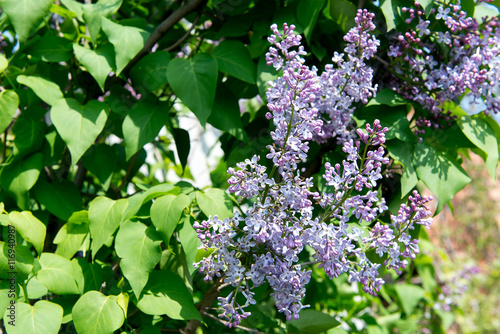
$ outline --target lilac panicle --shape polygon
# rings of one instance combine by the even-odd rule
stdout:
[[[243,212],[222,220],[215,216],[194,225],[203,248],[212,250],[211,254],[195,264],[208,281],[219,276],[234,289],[227,297],[219,297],[220,316],[232,327],[251,314],[244,308],[256,302],[252,290],[265,282],[269,283],[276,306],[287,320],[298,319],[300,310],[309,306],[301,303],[312,275],[299,261],[299,256],[307,245],[313,249],[312,262],[318,264],[331,279],[346,272],[350,282],[359,282],[367,293],[376,294],[384,282],[378,275],[382,264],[371,262],[365,253],[373,247],[380,256],[387,254],[391,261],[387,266],[400,271],[406,264],[405,259],[417,253],[416,242],[404,234],[415,223],[427,224],[428,213],[424,205],[426,199],[415,195],[410,198],[409,212],[405,206],[393,225],[380,225],[376,219],[388,209],[385,200],[376,189],[378,180],[382,179],[384,166],[389,162],[383,146],[388,129],[381,126],[378,120],[362,129],[350,132],[353,102],[365,102],[375,94],[376,87],[371,84],[372,71],[365,63],[376,51],[379,42],[367,33],[375,28],[372,22],[373,15],[365,10],[359,10],[356,17],[356,26],[345,35],[347,60],[341,55],[335,53],[334,60],[336,67],[328,65],[319,77],[316,69],[306,66],[300,36],[293,34],[294,26],[283,25],[283,33],[274,24],[269,41],[273,44],[266,56],[267,63],[284,73],[271,83],[267,93],[269,112],[266,117],[273,120],[276,129],[270,133],[274,142],[266,156],[273,162],[273,168],[269,173],[259,162],[260,157],[255,156],[228,169],[230,192],[250,200],[250,207]],[[341,141],[346,158],[336,165],[326,164],[324,178],[334,192],[313,192],[312,178],[303,178],[296,165],[306,160],[311,140],[322,141],[335,136]],[[373,224],[371,229],[350,228],[350,223],[363,221]],[[322,213],[314,213],[314,201],[323,209]],[[275,171],[281,175],[274,179]],[[236,300],[246,300],[242,305]],[[400,252],[406,246],[409,251]]]
[[[443,21],[440,25],[429,25],[428,15],[416,1],[415,8],[402,8],[407,16],[408,32],[397,35],[389,49],[390,66],[395,74],[391,87],[408,99],[417,102],[430,112],[428,119],[421,119],[415,124],[422,129],[429,126],[442,127],[446,124],[450,125],[450,121],[453,117],[446,108],[445,101],[455,101],[467,93],[476,100],[485,102],[486,108],[485,113],[500,112],[500,97],[498,93],[500,82],[500,23],[497,17],[488,18],[480,25],[475,18],[468,17],[459,4],[436,2],[437,12],[430,13],[430,17],[434,17],[435,21]],[[417,31],[412,31],[415,23]]]

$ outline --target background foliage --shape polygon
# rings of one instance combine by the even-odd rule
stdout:
[[[236,331],[288,333],[353,332],[379,333],[446,332],[453,322],[453,314],[436,307],[446,282],[438,279],[431,253],[433,247],[424,230],[419,231],[423,253],[400,275],[388,272],[379,298],[363,294],[343,276],[331,281],[315,266],[305,302],[312,307],[301,312],[301,319],[286,322],[272,305],[266,285],[259,288],[251,316],[233,331],[226,328],[211,309],[217,292],[196,273],[192,263],[204,257],[192,223],[216,214],[221,218],[230,217],[240,203],[226,192],[227,168],[255,154],[265,156],[272,124],[265,117],[266,83],[278,74],[264,63],[271,23],[292,23],[305,38],[308,62],[322,68],[335,52],[344,49],[342,37],[353,25],[357,7],[375,12],[380,49],[387,49],[390,33],[406,29],[401,8],[412,2],[384,0],[379,3],[342,0],[282,1],[226,1],[104,0],[79,2],[75,0],[0,0],[1,61],[0,126],[3,147],[0,180],[1,223],[0,262],[0,312],[6,333],[157,333],[171,331],[218,333]],[[380,90],[376,98],[356,110],[355,118],[359,126],[377,119],[390,128],[386,147],[393,161],[391,176],[381,187],[391,210],[397,210],[404,196],[417,186],[425,185],[437,196],[439,212],[471,179],[460,165],[471,149],[482,157],[492,178],[497,167],[499,126],[487,115],[467,116],[457,101],[450,101],[448,107],[458,118],[445,128],[427,129],[420,143],[412,131],[414,114],[426,114],[421,106],[389,90],[385,51],[372,64]],[[189,167],[190,133],[180,126],[182,118],[193,113],[204,128],[210,125],[222,131],[220,143],[225,155],[211,175],[212,188],[194,188]],[[17,295],[16,327],[8,325],[8,225],[17,227],[16,265]],[[325,187],[320,178],[323,162],[338,160],[341,149],[335,142],[312,146],[304,175],[318,177],[317,188]],[[469,1],[461,1],[469,16],[479,19],[485,14],[498,15],[496,9]],[[157,171],[164,175],[173,170],[177,177],[159,178]],[[432,1],[421,2],[427,10],[438,5]],[[152,142],[152,154],[143,148]]]

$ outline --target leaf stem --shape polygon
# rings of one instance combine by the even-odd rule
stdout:
[[[23,291],[24,299],[27,304],[31,304],[30,303],[28,295],[26,282],[25,284],[24,282],[19,284],[21,285]]]

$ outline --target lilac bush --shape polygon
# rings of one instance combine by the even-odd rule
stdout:
[[[429,118],[419,118],[416,125],[422,128],[431,126],[438,127],[444,124],[450,125],[451,114],[444,104],[447,101],[453,101],[468,93],[476,100],[483,101],[486,105],[486,114],[491,112],[496,113],[500,111],[500,96],[497,95],[500,82],[500,33],[498,17],[486,17],[481,24],[474,18],[468,16],[459,3],[439,3],[437,11],[433,8],[428,15],[419,3],[415,2],[415,8],[402,7],[402,11],[407,15],[406,21],[408,28],[405,33],[396,33],[388,53],[390,64],[394,78],[391,87],[408,99],[417,102],[430,112]]]
[[[388,129],[381,126],[378,120],[362,129],[353,130],[352,115],[356,102],[364,103],[376,93],[376,85],[372,85],[372,69],[365,63],[376,52],[379,41],[367,32],[374,30],[373,15],[365,10],[359,10],[356,17],[356,26],[345,35],[347,59],[336,53],[332,59],[335,65],[327,65],[321,75],[317,75],[317,68],[306,66],[300,35],[294,35],[294,25],[284,24],[282,34],[274,24],[269,41],[274,45],[266,55],[267,63],[282,71],[281,75],[271,83],[267,93],[269,111],[267,118],[272,119],[276,129],[270,133],[274,142],[265,157],[273,162],[272,170],[268,173],[265,167],[259,164],[260,156],[255,156],[228,169],[230,192],[250,200],[252,204],[245,212],[236,212],[233,217],[222,220],[215,216],[194,225],[203,248],[213,252],[195,265],[208,281],[218,276],[234,288],[228,296],[218,298],[221,314],[231,328],[250,315],[244,308],[255,303],[253,289],[268,281],[277,308],[288,320],[298,319],[300,310],[309,306],[301,304],[311,277],[311,270],[306,269],[306,264],[318,264],[331,279],[346,272],[350,282],[361,283],[365,292],[376,295],[384,281],[380,276],[382,264],[369,259],[367,252],[373,249],[379,257],[386,257],[383,265],[389,269],[402,270],[419,251],[418,240],[411,238],[409,232],[418,224],[428,227],[431,221],[429,209],[426,205],[430,198],[420,196],[416,191],[409,198],[409,205],[402,204],[397,216],[391,216],[391,224],[384,224],[380,218],[388,210],[385,200],[377,190],[377,182],[383,178],[383,168],[389,161],[383,146]],[[333,192],[312,192],[312,178],[302,178],[298,165],[307,158],[310,140],[321,142],[333,137],[341,143],[346,156],[341,164],[325,164],[324,180]],[[314,250],[309,263],[300,262],[299,257],[307,245]],[[349,222],[371,222],[372,228],[350,228]],[[244,304],[236,301],[240,293],[244,298]]]

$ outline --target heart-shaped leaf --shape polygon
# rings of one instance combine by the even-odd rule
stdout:
[[[75,278],[71,261],[59,255],[51,253],[43,253],[39,260],[41,268],[36,274],[38,281],[44,285],[48,290],[56,294],[64,295],[65,294],[78,294],[79,290]]]
[[[217,215],[219,219],[223,219],[228,218],[233,216],[233,205],[229,196],[222,190],[213,188],[208,190],[204,193],[200,191],[196,194],[196,198],[199,206],[202,211],[207,217]]]
[[[147,143],[153,140],[158,134],[161,129],[166,123],[169,117],[169,111],[165,103],[157,104],[148,100],[145,100],[134,104],[125,118],[122,126],[123,130],[125,144],[126,158],[127,160],[131,157]]]
[[[17,303],[16,306],[15,321],[11,322],[13,319],[9,319],[9,312],[4,313],[4,322],[7,333],[12,334],[58,334],[62,322],[63,312],[62,307],[57,304],[43,300],[38,300],[33,306],[23,303]]]
[[[192,58],[188,59],[175,58],[168,64],[167,75],[168,81],[175,93],[190,110],[196,115],[203,127],[205,126],[206,122],[212,111],[215,95],[218,72],[217,63],[213,57],[207,54],[199,53]]]
[[[41,204],[45,205],[46,209],[62,220],[67,221],[74,212],[82,209],[82,198],[78,189],[73,182],[66,180],[60,183],[49,183],[43,180],[40,180],[35,187],[36,198],[39,200]]]
[[[94,50],[83,47],[77,44],[73,44],[73,48],[75,55],[78,60],[88,71],[95,79],[102,91],[104,91],[104,85],[106,80],[114,65],[114,52],[111,44],[106,44],[103,46]]]
[[[46,234],[46,226],[39,220],[29,211],[18,212],[14,211],[9,214],[9,219],[11,224],[16,228],[17,232],[21,234],[22,237],[33,245],[39,254],[41,254],[43,250],[44,242]]]
[[[41,77],[37,76],[30,76],[20,75],[16,78],[18,82],[27,86],[32,89],[39,98],[49,105],[54,105],[58,101],[64,97],[62,92],[59,86],[55,83],[51,81]]]
[[[115,248],[118,256],[122,259],[120,263],[120,267],[123,273],[129,282],[137,298],[139,298],[142,291],[148,280],[149,274],[159,262],[161,259],[161,239],[153,227],[149,227],[139,222],[127,221],[121,225],[116,237]]]
[[[21,43],[27,40],[30,34],[31,29],[40,21],[44,18],[49,11],[52,4],[53,0],[0,0],[0,5],[14,27],[19,40]]]
[[[122,308],[118,305],[116,296],[107,296],[97,291],[90,291],[81,296],[72,309],[73,320],[76,330],[80,334],[107,334],[112,333],[116,330],[121,327],[124,321],[124,314]]]
[[[156,199],[151,207],[151,219],[166,245],[169,245],[170,238],[175,230],[184,210],[191,202],[190,198],[186,194],[181,194],[177,196],[171,195],[166,195]]]
[[[118,76],[127,65],[143,47],[150,34],[144,30],[133,27],[125,26],[113,22],[103,17],[101,21],[103,30],[114,47],[116,59],[116,73]]]
[[[137,303],[137,307],[146,314],[155,315],[166,315],[173,319],[185,320],[194,319],[201,320],[200,314],[195,307],[190,293],[181,278],[172,272],[164,271],[153,271],[145,288],[142,296]]]
[[[413,162],[418,176],[424,183],[436,196],[438,200],[438,206],[436,210],[436,214],[440,212],[444,205],[450,201],[454,196],[460,190],[472,180],[470,178],[461,166],[444,154],[428,144],[424,143],[417,143],[413,155]]]
[[[89,33],[91,37],[93,43],[95,43],[98,34],[101,28],[102,24],[102,17],[109,17],[113,14],[119,9],[122,4],[122,0],[100,0],[94,4],[83,4],[83,17],[89,29]]]
[[[251,59],[249,51],[242,42],[236,41],[223,41],[213,50],[212,55],[217,61],[219,71],[229,74],[241,80],[254,84],[256,81],[256,65]]]
[[[71,259],[81,247],[89,232],[88,212],[83,210],[82,211],[74,212],[69,219],[67,223],[60,228],[53,242],[57,245],[56,254],[60,255],[66,258]]]
[[[34,186],[39,176],[42,167],[43,157],[41,153],[37,153],[21,159],[17,159],[13,161],[8,165],[3,168],[0,177],[0,183],[3,189],[12,195],[16,200],[18,206],[22,209],[27,209],[29,204],[29,195],[28,191]]]
[[[104,127],[108,116],[109,111],[105,103],[93,100],[85,105],[81,105],[79,102],[72,98],[62,99],[55,104],[51,110],[51,118],[59,134],[68,146],[72,159],[72,164],[75,165],[81,157],[93,143]]]
[[[94,258],[97,252],[111,235],[114,233],[122,221],[123,216],[128,205],[127,199],[122,199],[115,201],[106,197],[101,196],[94,199],[89,206],[89,226],[92,239],[92,255]]]

